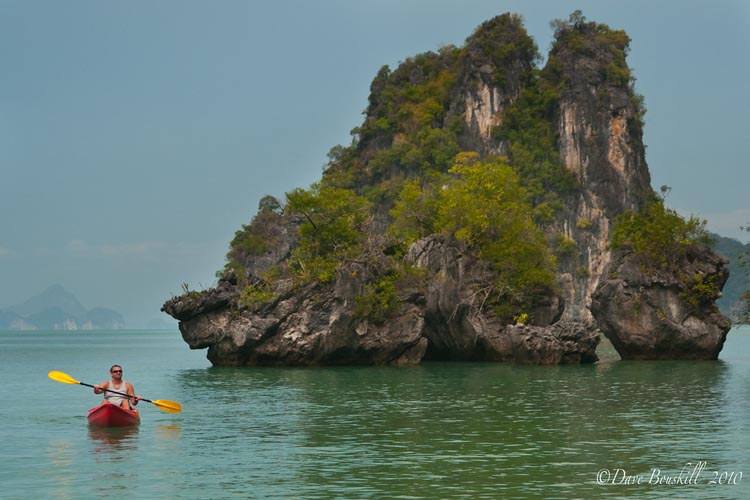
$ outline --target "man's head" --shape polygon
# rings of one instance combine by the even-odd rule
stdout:
[[[121,378],[122,376],[122,371],[123,371],[121,366],[116,364],[117,365],[113,365],[110,369],[110,374],[113,378],[118,377],[116,378]]]

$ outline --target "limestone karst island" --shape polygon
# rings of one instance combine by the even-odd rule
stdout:
[[[665,190],[652,189],[643,140],[644,108],[642,97],[635,93],[627,56],[630,39],[626,33],[588,20],[577,11],[566,21],[553,21],[554,40],[543,68],[537,46],[526,32],[520,16],[505,13],[480,25],[461,47],[449,46],[405,59],[397,68],[382,67],[372,81],[364,122],[353,130],[352,144],[333,148],[321,180],[306,189],[292,189],[283,201],[269,196],[261,199],[258,213],[236,233],[214,289],[189,291],[164,303],[163,310],[176,319],[185,342],[193,349],[208,348],[208,360],[219,366],[370,364],[417,364],[424,360],[500,361],[537,364],[591,363],[597,361],[596,348],[603,333],[624,359],[717,359],[731,324],[715,307],[728,276],[726,261],[711,250],[703,221],[682,218],[664,205]]]

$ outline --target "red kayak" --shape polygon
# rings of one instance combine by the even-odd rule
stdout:
[[[138,425],[140,422],[140,417],[137,410],[128,410],[114,404],[107,403],[103,403],[89,410],[87,417],[89,424],[98,427],[121,427]]]

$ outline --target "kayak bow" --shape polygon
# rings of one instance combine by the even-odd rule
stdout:
[[[120,427],[138,425],[140,422],[140,417],[137,410],[128,410],[114,404],[107,403],[103,403],[89,410],[87,417],[89,424],[98,427]]]

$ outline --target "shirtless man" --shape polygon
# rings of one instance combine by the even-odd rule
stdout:
[[[111,381],[109,381],[94,385],[94,394],[100,394],[104,393],[105,402],[112,404],[116,404],[126,409],[135,410],[135,406],[142,397],[135,395],[133,387],[131,383],[122,380],[122,367],[119,365],[113,365],[110,369]],[[126,393],[128,397],[110,392],[115,391],[122,393]]]

